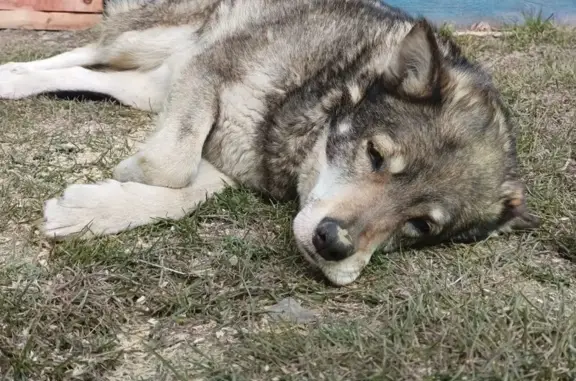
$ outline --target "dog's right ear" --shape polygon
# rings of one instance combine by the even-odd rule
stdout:
[[[412,98],[426,98],[432,96],[439,85],[442,72],[442,65],[440,53],[432,27],[426,20],[423,19],[416,23],[401,43],[398,53],[392,63],[391,71],[396,83],[396,90],[402,95]]]

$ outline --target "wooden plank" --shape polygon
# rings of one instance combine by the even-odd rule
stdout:
[[[42,11],[78,12],[93,13],[101,13],[103,10],[103,0],[0,0],[0,10],[29,9],[31,10]]]
[[[49,12],[44,12],[29,10],[5,10],[0,12],[0,29],[26,29],[49,30],[78,30],[87,29],[95,25],[100,22],[102,14],[85,14],[71,13]]]

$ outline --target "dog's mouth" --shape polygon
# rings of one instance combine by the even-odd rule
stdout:
[[[313,266],[319,269],[327,279],[331,283],[336,286],[345,286],[354,282],[360,276],[362,271],[369,261],[370,255],[366,255],[369,253],[358,252],[340,261],[327,261],[318,253],[309,249],[297,241],[297,245],[306,260]]]
[[[321,221],[325,220],[323,213],[319,213],[310,206],[305,206],[294,219],[293,230],[297,246],[304,257],[311,265],[320,269],[326,278],[333,284],[337,286],[344,286],[353,282],[357,279],[368,262],[372,253],[352,250],[346,255],[339,258],[335,258],[327,259],[325,253],[320,253],[317,248],[318,243],[314,244],[314,235],[317,234],[317,227],[321,225]]]

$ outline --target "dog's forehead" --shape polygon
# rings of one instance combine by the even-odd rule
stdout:
[[[504,178],[506,152],[498,131],[501,126],[494,122],[493,110],[488,109],[473,113],[467,113],[465,109],[456,112],[445,105],[415,104],[394,101],[383,103],[385,107],[377,112],[366,112],[370,117],[365,116],[357,120],[368,124],[365,136],[376,140],[384,138],[388,147],[391,140],[395,148],[388,158],[391,164],[401,160],[403,170],[395,170],[390,181],[398,184],[398,188],[407,198],[404,202],[411,203],[424,194],[434,194],[434,198],[461,205],[466,204],[471,205],[482,204],[497,197],[496,190]]]
[[[504,118],[496,117],[502,115],[503,111],[498,109],[487,95],[476,95],[476,99],[471,97],[465,100],[464,104],[434,100],[421,102],[410,102],[392,97],[383,97],[381,102],[368,104],[359,111],[356,122],[364,125],[367,135],[386,134],[412,156],[419,157],[424,161],[441,156],[445,159],[452,157],[447,154],[459,151],[482,151],[485,155],[491,151],[498,152],[503,152],[506,146],[502,144],[493,144],[500,140],[501,131],[509,128],[505,123]]]
[[[472,201],[495,197],[491,189],[497,188],[504,177],[506,157],[511,146],[508,135],[504,132],[509,129],[502,109],[491,91],[485,90],[480,86],[471,85],[464,94],[460,91],[458,99],[449,97],[415,101],[400,98],[385,92],[365,98],[350,114],[342,116],[333,132],[338,138],[333,141],[349,141],[354,137],[363,137],[354,140],[362,149],[365,139],[375,140],[379,148],[385,147],[382,153],[391,162],[395,176],[404,185],[411,185],[406,190],[419,190],[418,185],[457,197],[468,198]],[[392,145],[394,149],[386,149]]]

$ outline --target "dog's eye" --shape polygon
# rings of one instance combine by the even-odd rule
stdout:
[[[426,235],[430,234],[431,228],[430,222],[427,220],[423,218],[415,218],[408,221],[419,233],[421,235]]]
[[[382,166],[384,162],[384,160],[382,156],[375,147],[373,143],[369,141],[367,145],[367,152],[371,162],[374,171],[378,171]]]

